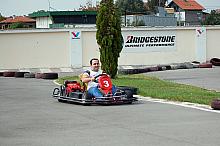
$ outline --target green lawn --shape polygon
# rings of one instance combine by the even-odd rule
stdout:
[[[158,79],[159,78],[150,77],[142,75],[119,75],[117,79],[113,79],[113,84],[117,86],[128,86],[137,87],[138,89],[138,94],[142,96],[148,96],[153,98],[168,99],[166,100],[179,101],[190,102],[194,103],[205,104],[209,105],[213,98],[214,99],[220,97],[220,92],[212,91],[193,86],[180,84],[175,83]],[[65,77],[57,79],[59,80],[56,81],[62,84],[64,80],[79,80],[78,77]]]

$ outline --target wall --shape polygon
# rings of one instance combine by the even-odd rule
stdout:
[[[215,27],[207,27],[207,55],[206,59],[209,60],[210,60],[210,59],[215,57],[220,58],[220,41],[219,36],[220,32],[220,28],[219,26],[217,30]]]
[[[89,60],[94,57],[99,58],[99,48],[96,42],[96,28],[75,28],[73,29],[50,29],[28,30],[20,30],[0,31],[0,70],[7,69],[34,68],[76,68],[84,66],[89,66]],[[125,48],[123,50],[120,55],[119,61],[119,65],[150,65],[165,64],[187,62],[199,60],[199,61],[204,62],[214,57],[220,58],[220,48],[219,50],[220,42],[218,36],[220,33],[220,27],[201,27],[201,29],[197,27],[151,27],[153,28],[140,27],[136,28],[133,27],[129,28],[123,28],[122,32],[124,39],[124,47],[128,38],[132,35],[137,36],[147,36],[170,35],[175,35],[175,45],[171,47],[163,47],[159,48],[153,47],[133,47],[133,51]],[[199,34],[198,30],[201,30],[203,35],[197,35]],[[203,43],[201,45],[201,38]]]
[[[50,31],[44,32],[46,31],[4,31],[0,33],[0,45],[1,43],[0,50],[0,69],[8,69],[31,68],[42,68],[65,67],[70,67],[70,58],[68,54],[70,54],[69,45],[69,32]]]

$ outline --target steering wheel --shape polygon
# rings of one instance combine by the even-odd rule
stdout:
[[[109,75],[105,73],[101,73],[103,74],[100,74],[94,77],[95,81],[94,79],[94,82],[98,83],[98,78],[101,76],[107,76]]]

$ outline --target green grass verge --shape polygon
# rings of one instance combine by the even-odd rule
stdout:
[[[128,86],[137,87],[138,89],[138,94],[142,96],[148,96],[153,98],[157,98],[170,100],[174,101],[187,102],[203,104],[209,105],[213,99],[220,97],[220,92],[212,91],[193,86],[180,84],[162,80],[158,79],[159,78],[150,77],[142,75],[119,75],[117,79],[112,80],[114,85],[119,86]],[[76,80],[80,81],[78,77],[72,77],[68,76],[66,77],[60,78],[56,81],[59,83],[63,83],[66,80]]]

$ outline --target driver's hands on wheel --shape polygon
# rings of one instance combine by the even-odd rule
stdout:
[[[96,78],[92,77],[91,76],[90,81],[94,82],[92,81],[95,81],[95,79]]]

